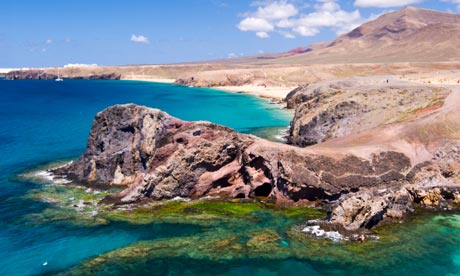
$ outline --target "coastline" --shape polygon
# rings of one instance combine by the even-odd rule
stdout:
[[[224,91],[226,92],[241,93],[257,96],[263,98],[268,98],[280,103],[285,99],[289,92],[296,88],[295,86],[291,87],[271,86],[244,85],[240,86],[226,86],[204,87],[200,88],[207,88]],[[121,80],[143,81],[148,82],[164,83],[173,84],[175,81],[175,79],[163,78],[122,78]]]

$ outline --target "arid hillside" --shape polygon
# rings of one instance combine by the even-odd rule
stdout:
[[[264,61],[264,63],[287,64],[315,64],[357,63],[417,62],[460,61],[460,54],[458,50],[460,46],[460,15],[409,7],[398,11],[384,14],[376,19],[364,24],[348,33],[341,36],[329,43],[323,43],[296,49],[293,53],[302,53]]]

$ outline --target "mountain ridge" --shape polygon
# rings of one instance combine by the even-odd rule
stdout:
[[[334,41],[316,43],[303,47],[299,47],[286,52],[271,56],[270,61],[264,60],[264,63],[290,63],[294,64],[329,63],[357,63],[380,62],[416,62],[425,61],[432,62],[460,60],[460,52],[456,50],[460,47],[460,15],[413,7],[409,6],[401,10],[384,14],[373,20],[363,24],[349,32],[338,37]],[[263,59],[263,56],[259,56],[255,59]]]

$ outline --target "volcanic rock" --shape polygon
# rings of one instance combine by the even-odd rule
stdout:
[[[327,223],[347,232],[373,227],[382,221],[399,220],[412,210],[413,203],[422,202],[426,205],[435,205],[441,202],[458,199],[459,191],[458,186],[450,187],[437,164],[428,162],[413,167],[409,158],[402,153],[393,151],[383,151],[372,153],[368,159],[349,154],[338,157],[331,157],[308,150],[271,142],[249,135],[240,134],[228,128],[207,122],[187,122],[170,116],[162,111],[132,104],[113,106],[97,114],[93,124],[85,153],[73,163],[55,170],[55,174],[63,175],[77,183],[89,186],[123,186],[123,191],[112,196],[106,200],[119,204],[140,202],[144,199],[162,200],[176,197],[199,198],[206,196],[218,197],[223,200],[236,199],[271,201],[282,205],[305,204],[331,209]]]

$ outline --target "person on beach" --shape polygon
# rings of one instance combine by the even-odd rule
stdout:
[[[358,241],[362,242],[360,243],[365,243],[366,239],[364,235],[362,234],[358,237]]]

